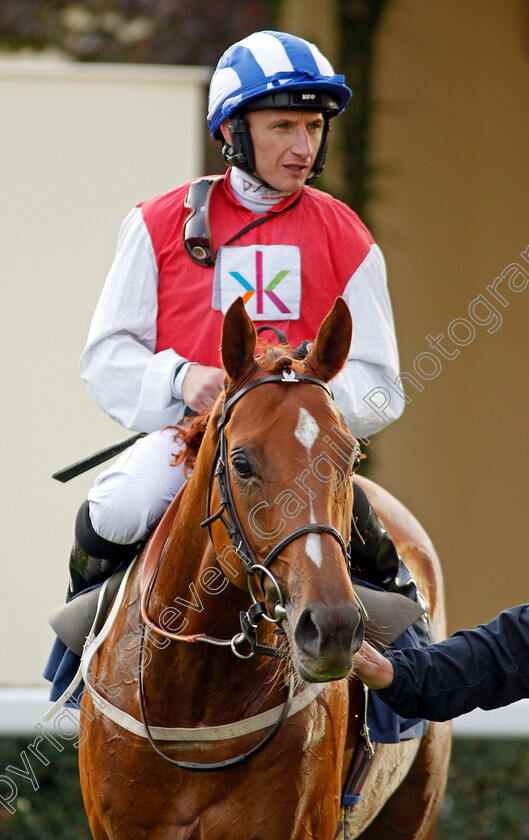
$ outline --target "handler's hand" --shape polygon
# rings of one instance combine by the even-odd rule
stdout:
[[[354,674],[360,678],[365,685],[374,690],[386,688],[392,683],[394,674],[393,667],[390,660],[385,657],[375,649],[368,643],[364,641],[359,649],[354,656]]]
[[[200,413],[205,409],[213,406],[223,388],[225,374],[222,369],[215,367],[192,364],[189,367],[182,384],[182,395],[185,402],[193,411]]]

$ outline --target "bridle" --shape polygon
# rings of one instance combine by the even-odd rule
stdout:
[[[217,519],[223,523],[236,553],[248,576],[248,587],[253,602],[249,609],[240,613],[241,631],[230,640],[216,639],[203,634],[187,637],[169,633],[148,619],[148,627],[167,638],[183,641],[202,641],[219,645],[229,645],[237,658],[248,659],[256,653],[281,658],[288,657],[276,648],[260,645],[257,639],[257,624],[264,619],[279,626],[286,616],[283,596],[278,582],[269,569],[270,565],[286,546],[300,537],[309,534],[329,534],[338,542],[348,568],[350,564],[350,556],[343,537],[334,526],[323,523],[311,523],[297,528],[281,540],[271,549],[260,563],[245,532],[238,512],[231,484],[228,466],[228,445],[225,431],[233,406],[250,391],[265,384],[278,383],[289,386],[301,382],[319,386],[333,399],[332,391],[324,381],[311,376],[284,370],[282,375],[272,374],[250,382],[242,386],[229,398],[225,397],[221,415],[217,424],[218,440],[210,471],[207,495],[207,517],[200,525],[207,528],[213,544],[211,526]],[[293,697],[294,680],[291,676],[288,696],[278,720],[269,734],[254,748],[247,753],[228,760],[209,764],[175,761],[159,749],[151,735],[145,714],[142,667],[142,655],[149,599],[156,579],[156,574],[152,580],[142,610],[143,619],[138,672],[140,709],[148,740],[157,753],[172,764],[184,769],[199,771],[211,771],[227,769],[246,762],[264,748],[278,732],[287,717]],[[275,616],[270,616],[265,603],[256,600],[252,587],[252,577],[257,575],[264,593],[263,581],[266,576],[276,588],[277,600],[274,609]],[[211,515],[211,498],[215,480],[221,505],[217,511]],[[244,654],[239,652],[236,647],[246,640],[250,644],[250,653]],[[159,569],[164,552],[163,550],[158,565]]]
[[[260,563],[257,558],[240,519],[232,489],[228,467],[228,447],[225,431],[233,406],[250,391],[264,384],[277,383],[290,385],[295,383],[304,382],[319,386],[332,398],[332,393],[327,384],[317,378],[306,375],[283,371],[283,375],[270,375],[244,385],[235,394],[225,401],[222,413],[217,425],[219,437],[210,473],[207,498],[207,518],[201,525],[208,528],[212,542],[211,524],[218,519],[223,523],[236,553],[248,576],[249,591],[254,602],[241,622],[242,633],[232,640],[232,649],[235,654],[244,658],[256,652],[275,656],[279,654],[275,648],[256,648],[255,625],[263,618],[278,624],[286,617],[283,598],[279,585],[269,569],[270,564],[283,551],[285,547],[298,538],[311,533],[318,534],[326,533],[331,535],[339,544],[348,566],[350,561],[348,549],[340,533],[331,525],[319,523],[311,523],[297,528],[275,545]],[[275,588],[278,598],[274,611],[276,617],[270,617],[264,604],[255,601],[252,588],[252,578],[256,573],[262,586],[265,575],[270,579]],[[216,481],[221,507],[211,515],[211,497],[214,478]],[[245,656],[238,653],[235,648],[244,638],[250,643],[251,653]]]

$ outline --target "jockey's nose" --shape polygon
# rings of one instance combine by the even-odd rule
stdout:
[[[291,149],[294,154],[305,159],[309,158],[313,152],[310,141],[309,135],[305,126],[303,125],[297,128],[292,144]]]
[[[328,605],[317,603],[307,605],[300,614],[294,634],[296,643],[302,652],[314,660],[321,660],[322,671],[348,670],[352,665],[352,659],[363,640],[363,626],[360,612],[354,604],[348,602],[341,605]]]

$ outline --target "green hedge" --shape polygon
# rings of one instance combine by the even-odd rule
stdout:
[[[448,788],[434,840],[522,840],[529,837],[529,740],[455,739]],[[50,760],[48,767],[39,762],[27,751],[28,737],[0,739],[0,796],[9,798],[10,789],[2,778],[9,778],[17,784],[18,795],[11,805],[16,813],[12,814],[0,805],[0,840],[91,840],[81,798],[77,766],[77,752],[73,744],[66,744],[63,752],[52,755],[53,749],[42,747],[42,751]],[[9,765],[24,771],[23,750],[35,774],[38,790],[34,791],[30,779],[6,770]]]
[[[454,740],[447,792],[443,804],[434,840],[524,840],[529,837],[529,741],[524,739],[471,739],[459,738]]]
[[[82,801],[79,780],[77,751],[72,743],[64,742],[64,750],[60,754],[47,743],[40,744],[41,753],[50,763],[46,767],[27,750],[34,737],[0,738],[0,796],[10,799],[12,792],[1,776],[10,778],[18,787],[18,796],[9,805],[16,812],[11,814],[5,806],[0,805],[0,840],[92,840]],[[34,790],[31,779],[17,775],[7,769],[9,765],[28,773],[22,754],[23,752],[34,773],[38,790]]]

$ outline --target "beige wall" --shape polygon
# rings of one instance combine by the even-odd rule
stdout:
[[[71,544],[75,513],[94,477],[94,472],[63,486],[49,478],[55,470],[129,434],[96,408],[78,377],[77,362],[85,342],[89,322],[112,258],[122,218],[135,203],[202,173],[203,86],[209,75],[205,68],[119,67],[0,60],[0,173],[1,195],[0,246],[2,313],[2,520],[3,526],[0,684],[37,684],[54,636],[46,623],[46,614],[62,600],[67,582],[67,559]]]
[[[378,107],[373,133],[377,196],[371,207],[371,221],[387,259],[403,369],[415,375],[424,390],[406,388],[412,401],[401,419],[375,439],[374,471],[376,478],[398,496],[420,517],[436,544],[444,566],[450,630],[487,620],[504,607],[529,600],[528,431],[529,394],[528,367],[529,263],[520,259],[520,252],[529,246],[529,38],[520,0],[400,0],[389,5],[378,40],[375,85]],[[422,352],[433,352],[425,336],[444,334],[444,351],[459,354],[450,361],[438,351],[439,369]],[[520,263],[525,273],[517,278],[511,268],[496,288],[505,297],[502,305],[487,288],[511,263]],[[474,303],[472,324],[468,306],[482,294],[498,314]],[[424,372],[437,376],[428,380],[417,376],[414,363]],[[466,326],[455,319],[465,319],[475,328],[474,339]],[[469,344],[456,346],[448,331]]]

